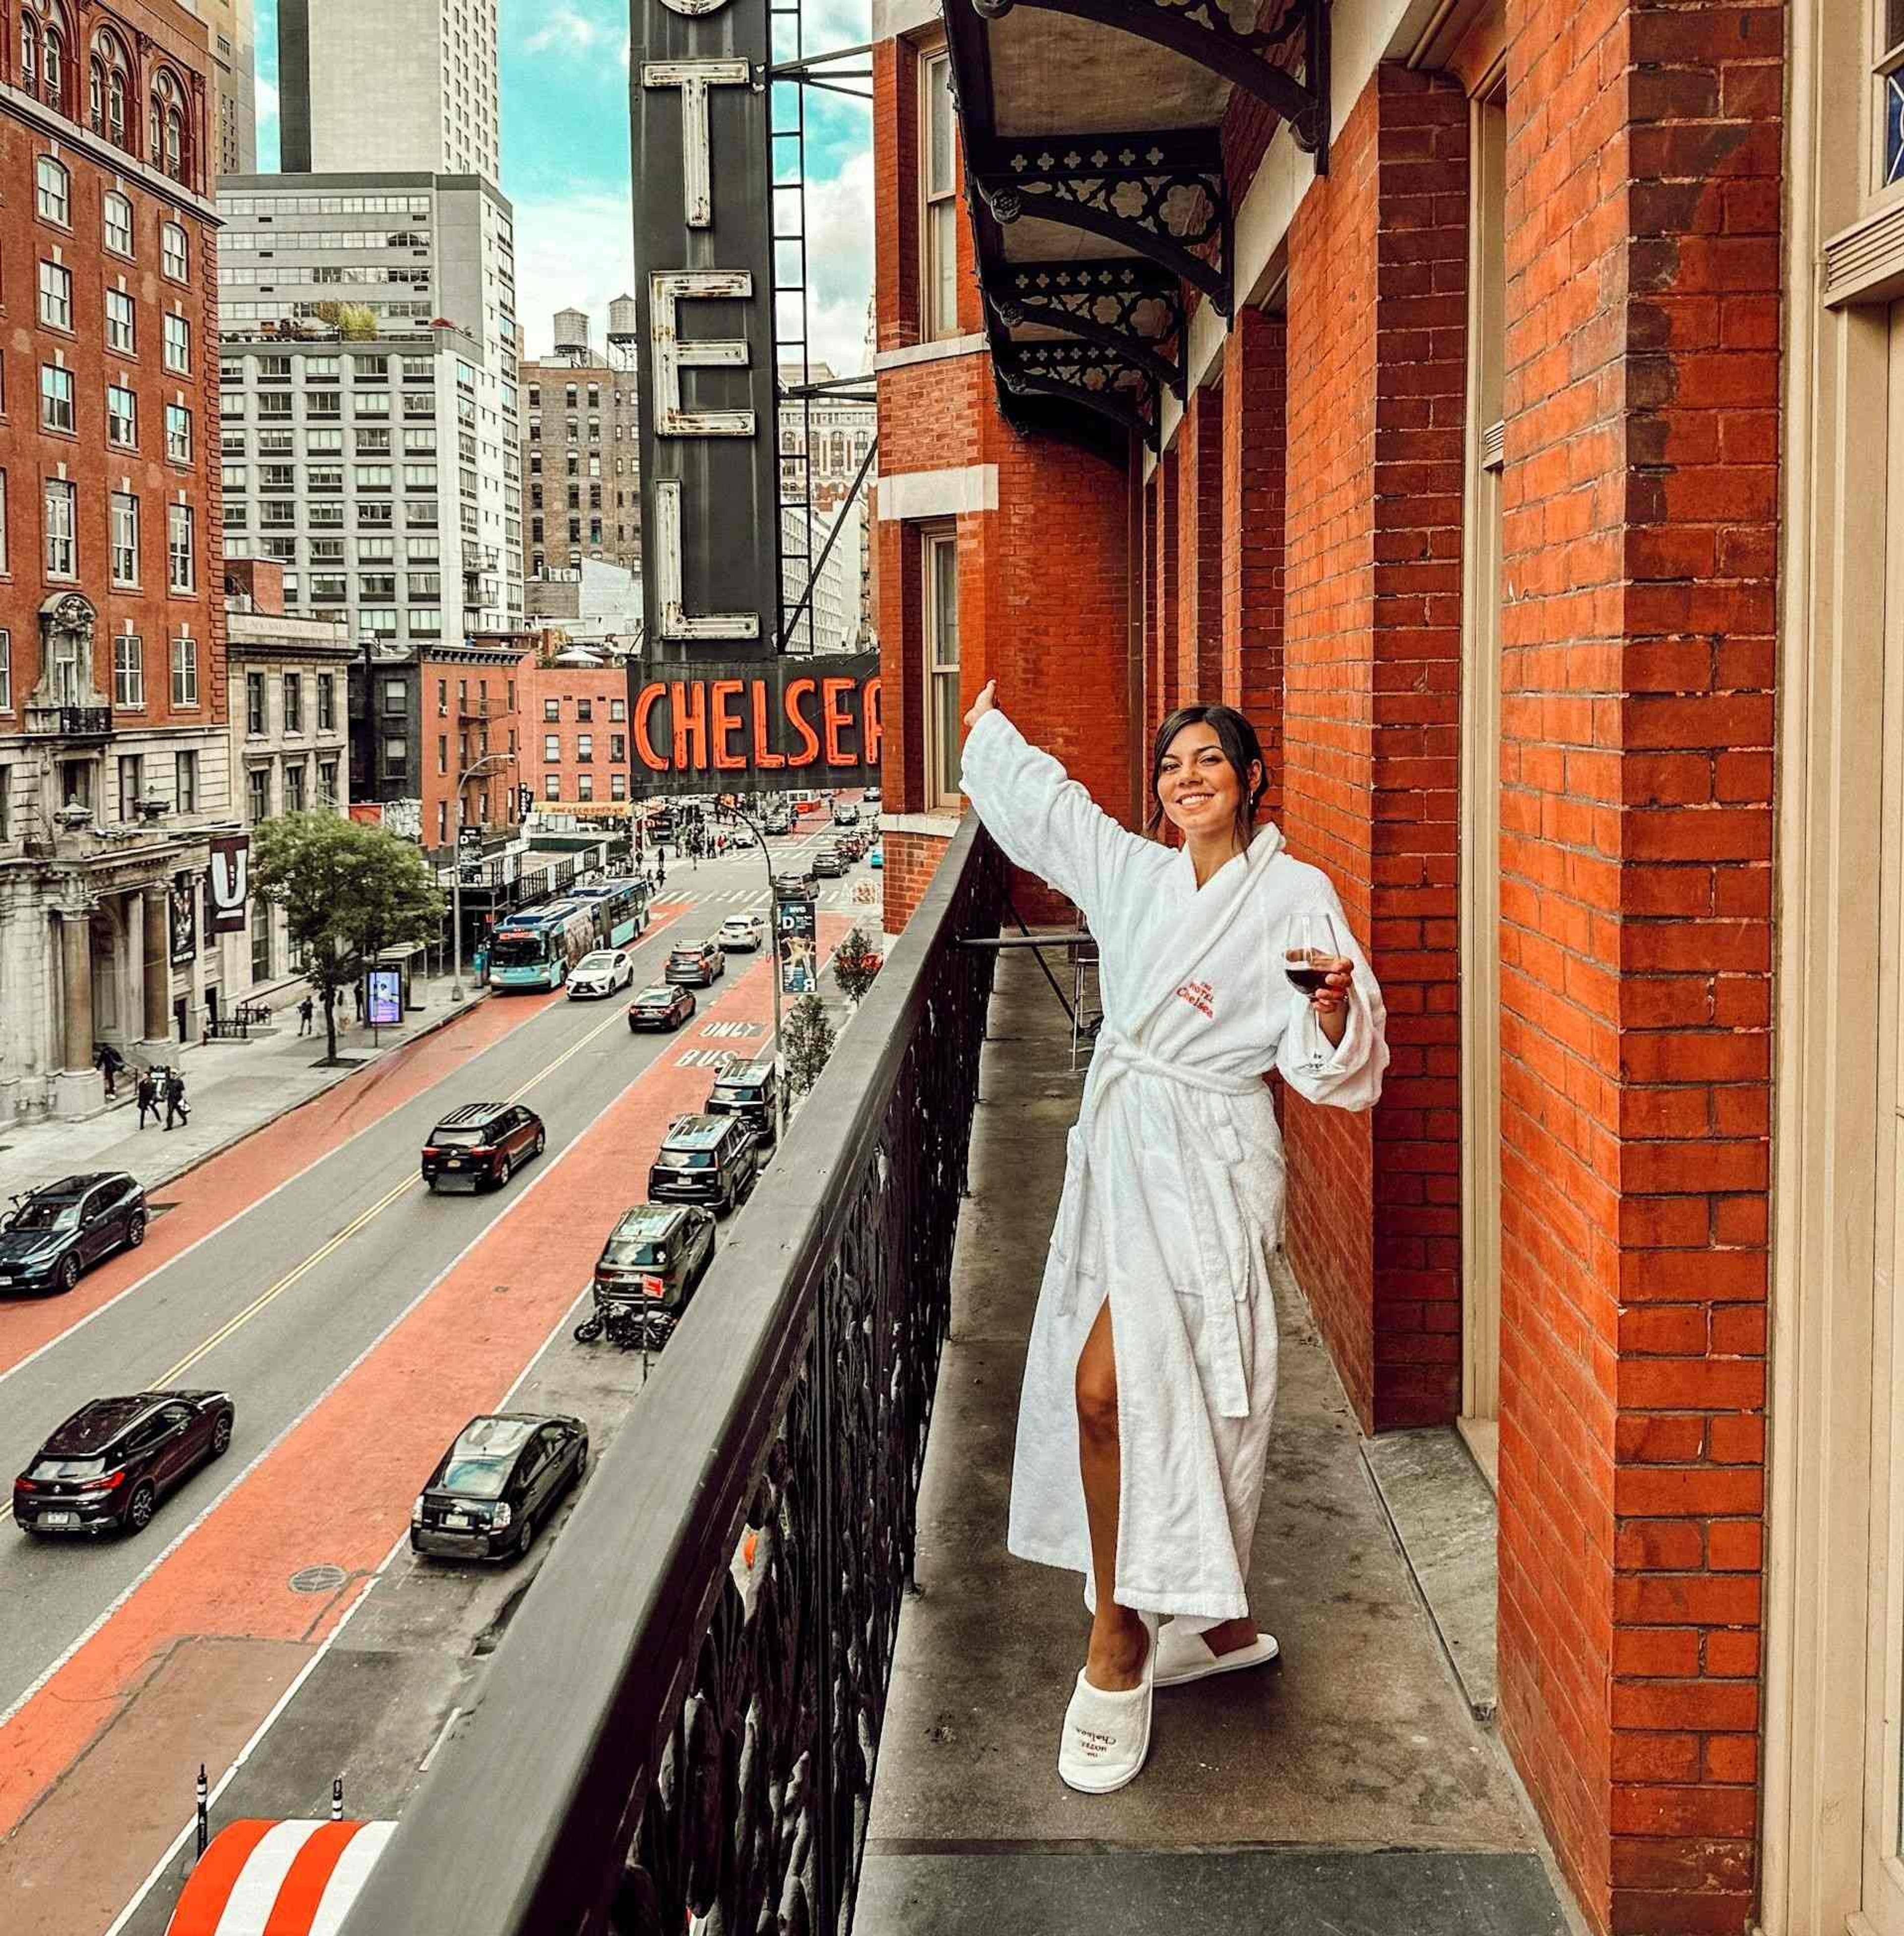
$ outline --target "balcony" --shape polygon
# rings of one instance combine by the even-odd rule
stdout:
[[[25,724],[27,733],[70,742],[103,741],[110,738],[113,731],[113,710],[110,704],[43,703],[29,700],[25,709]]]
[[[1051,1764],[1086,1626],[1075,1577],[1008,1559],[1002,1547],[1012,1441],[1026,1335],[1080,1091],[1065,1016],[1030,960],[958,944],[996,935],[1002,903],[994,852],[968,821],[714,1272],[512,1622],[465,1729],[431,1768],[343,1933],[453,1927],[463,1936],[774,1928],[887,1936],[966,1936],[987,1928],[1055,1936],[1353,1929],[1361,1936],[1558,1936],[1564,1925],[1506,1762],[1451,1674],[1371,1483],[1352,1418],[1295,1284],[1284,1281],[1280,1411],[1251,1587],[1289,1665],[1161,1696],[1150,1765],[1126,1791],[1089,1799],[1062,1788]]]

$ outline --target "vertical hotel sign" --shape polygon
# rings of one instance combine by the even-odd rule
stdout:
[[[771,162],[767,92],[769,0],[632,0],[630,71],[635,180],[634,248],[642,360],[639,448],[645,540],[644,607],[651,658],[692,661],[700,647],[724,661],[770,656],[776,647],[781,600],[773,330]]]

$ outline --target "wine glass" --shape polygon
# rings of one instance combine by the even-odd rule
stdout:
[[[1286,933],[1284,969],[1291,985],[1309,997],[1323,988],[1331,965],[1348,953],[1340,927],[1334,917],[1325,910],[1312,910],[1292,915]],[[1304,1009],[1303,1045],[1295,1066],[1303,1073],[1318,1073],[1325,1068],[1337,1050],[1324,1033],[1312,1001]]]

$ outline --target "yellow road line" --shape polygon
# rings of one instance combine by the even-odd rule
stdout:
[[[231,1317],[162,1375],[150,1389],[168,1389],[205,1355],[231,1336],[409,1191],[421,1185],[421,1175],[413,1173],[358,1215],[240,1312]],[[504,1100],[511,1104],[520,1100],[585,1047],[624,1019],[618,1011],[568,1048]]]

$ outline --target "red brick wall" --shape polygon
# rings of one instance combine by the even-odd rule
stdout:
[[[460,775],[485,753],[516,751],[519,761],[530,757],[521,747],[522,691],[518,655],[488,652],[480,658],[452,647],[438,657],[426,653],[422,661],[420,706],[422,742],[419,755],[422,844],[427,849],[455,841],[458,823],[455,785]],[[516,789],[525,775],[522,766],[500,764],[491,774],[471,781],[465,791],[464,810],[470,823],[502,827],[518,823]],[[626,699],[624,682],[603,681],[603,691]],[[599,749],[606,751],[606,717],[597,728]],[[605,777],[598,781],[598,792],[605,798],[609,790]],[[540,734],[539,721],[530,721],[527,729]],[[461,689],[466,682],[468,711],[465,715]],[[597,769],[605,774],[607,764],[598,760]]]
[[[1773,4],[1690,9],[1594,0],[1571,12],[1510,0],[1503,833],[1503,1337],[1500,1647],[1504,1728],[1570,1877],[1597,1925],[1634,1935],[1741,1929],[1754,1906],[1764,1384],[1782,10]]]
[[[1221,610],[1221,698],[1250,717],[1264,749],[1268,787],[1262,811],[1266,818],[1280,821],[1283,811],[1283,570],[1286,451],[1286,334],[1282,319],[1247,307],[1238,314],[1225,342],[1222,395],[1223,449]]]
[[[1174,704],[1216,703],[1221,688],[1223,507],[1223,408],[1221,393],[1204,387],[1192,391],[1174,445],[1178,492],[1178,561]]]
[[[1460,528],[1464,358],[1467,103],[1445,80],[1384,65],[1346,120],[1332,147],[1331,171],[1299,207],[1289,240],[1284,823],[1294,852],[1329,871],[1380,977],[1389,1009],[1392,1064],[1374,1120],[1291,1104],[1289,1247],[1360,1416],[1371,1429],[1450,1419],[1460,1400],[1457,896]]]
[[[1149,487],[1155,510],[1146,524],[1154,531],[1155,544],[1150,561],[1150,588],[1147,594],[1147,610],[1155,612],[1156,624],[1147,676],[1147,737],[1153,737],[1162,721],[1178,704],[1180,690],[1177,643],[1180,621],[1179,457],[1174,447],[1164,452],[1153,470]]]

